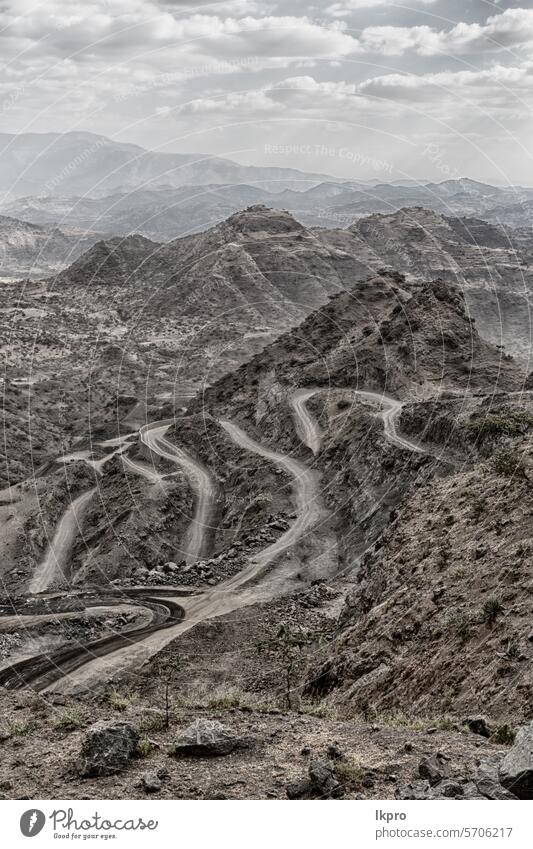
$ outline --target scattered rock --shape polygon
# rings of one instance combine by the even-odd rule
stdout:
[[[396,799],[409,800],[434,800],[445,799],[468,800],[482,799],[486,798],[478,791],[474,782],[470,781],[459,781],[447,779],[432,787],[428,781],[415,781],[411,783],[403,783],[398,786],[395,795]]]
[[[447,759],[439,753],[429,758],[422,760],[419,765],[419,774],[421,778],[427,780],[431,786],[434,786],[443,780],[443,779],[448,777]]]
[[[142,777],[141,782],[143,789],[148,793],[155,793],[161,791],[162,784],[161,780],[156,773],[145,773]]]
[[[327,761],[316,759],[311,761],[308,772],[308,778],[289,784],[286,789],[287,798],[292,800],[303,799],[324,799],[339,798],[343,793],[343,789],[336,776],[335,769],[333,765]]]
[[[139,738],[139,734],[130,724],[123,722],[111,722],[99,721],[88,729],[83,739],[81,752],[75,766],[76,771],[80,777],[95,777],[111,775],[125,769],[129,761],[134,755]]]
[[[197,719],[182,732],[175,741],[171,754],[177,757],[182,756],[221,756],[228,755],[237,748],[247,748],[251,743],[250,739],[240,738],[234,735],[229,731],[217,720]]]
[[[341,760],[345,759],[345,756],[336,743],[332,743],[334,744],[329,745],[327,749],[327,755],[329,759],[334,760]]]

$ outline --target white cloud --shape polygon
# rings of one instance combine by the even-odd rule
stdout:
[[[393,100],[414,101],[428,100],[438,108],[444,98],[449,98],[459,106],[461,98],[471,100],[471,105],[480,106],[495,105],[497,97],[505,105],[516,109],[517,100],[533,96],[533,62],[526,62],[520,66],[508,66],[496,65],[489,69],[474,71],[448,71],[423,75],[409,74],[389,74],[370,79],[358,86],[358,92],[363,95]]]
[[[462,55],[516,48],[533,43],[533,9],[507,9],[503,13],[488,18],[485,24],[460,22],[451,29],[438,31],[426,25],[410,27],[376,26],[363,29],[360,40],[360,49],[381,54],[388,56],[400,55],[411,49],[422,56],[443,55]]]
[[[267,96],[265,91],[251,91],[249,92],[239,92],[195,99],[172,110],[168,109],[167,113],[173,111],[182,115],[197,115],[213,113],[230,113],[243,111],[250,114],[268,112],[278,109],[277,104]]]
[[[396,6],[405,7],[405,0],[341,0],[341,2],[337,2],[326,8],[326,14],[338,18],[348,16],[356,10]],[[432,5],[438,0],[411,0],[411,5]]]

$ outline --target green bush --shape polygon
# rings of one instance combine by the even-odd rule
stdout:
[[[494,625],[498,617],[503,611],[504,608],[499,599],[495,598],[491,598],[486,600],[483,606],[482,613],[482,618],[484,622],[490,626]]]
[[[510,478],[515,475],[519,476],[523,476],[524,472],[524,468],[521,454],[517,450],[510,446],[505,446],[496,451],[492,458],[492,466],[495,472]]]
[[[471,419],[467,425],[467,429],[472,438],[483,442],[489,439],[495,439],[505,436],[509,437],[516,436],[526,433],[533,424],[533,416],[525,411],[516,410],[503,414],[497,414],[487,415],[483,417]]]
[[[506,723],[496,726],[491,729],[491,734],[490,739],[493,743],[505,745],[513,745],[516,736],[515,731]]]
[[[67,709],[62,713],[57,716],[53,723],[53,728],[57,730],[62,730],[66,731],[73,730],[81,726],[84,720],[79,710],[75,708]]]
[[[143,737],[138,743],[136,749],[136,753],[139,758],[147,758],[153,753],[154,749],[154,744],[149,740]]]

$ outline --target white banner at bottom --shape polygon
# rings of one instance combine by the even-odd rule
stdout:
[[[433,802],[349,801],[153,801],[44,800],[40,801],[0,801],[2,825],[2,845],[9,848],[23,846],[45,847],[77,844],[81,845],[129,847],[161,847],[185,845],[208,849],[251,849],[300,847],[322,849],[328,845],[363,848],[370,847],[464,847],[489,846],[505,848],[533,846],[531,836],[532,802],[437,801]]]

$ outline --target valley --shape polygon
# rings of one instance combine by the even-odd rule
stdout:
[[[4,343],[4,463],[0,507],[3,596],[0,607],[0,680],[8,711],[33,712],[26,695],[35,694],[38,726],[57,704],[82,715],[87,705],[104,718],[114,698],[160,717],[154,690],[166,662],[176,665],[174,686],[190,700],[174,710],[189,716],[192,701],[207,718],[247,710],[276,735],[291,716],[315,716],[322,734],[340,733],[356,718],[364,738],[373,724],[386,728],[385,763],[406,734],[394,726],[394,715],[414,730],[415,748],[429,746],[423,730],[437,723],[464,783],[475,785],[475,736],[463,730],[463,717],[483,712],[494,727],[515,727],[531,710],[528,580],[529,453],[533,406],[522,332],[514,334],[516,360],[495,341],[486,313],[471,314],[482,266],[460,277],[443,260],[457,243],[457,231],[425,211],[404,211],[373,223],[371,249],[365,222],[344,230],[308,229],[289,214],[254,205],[199,235],[159,245],[139,236],[97,243],[53,279],[5,283],[6,308],[15,320]],[[259,663],[255,647],[275,639],[276,628],[311,641],[284,697],[274,649]],[[398,798],[409,798],[409,757],[402,786],[391,788]],[[396,244],[414,246],[408,263]],[[425,232],[428,246],[403,231]],[[502,276],[500,285],[510,297],[513,284]],[[506,557],[520,549],[520,568]],[[68,780],[57,778],[62,793],[68,797]],[[471,610],[471,595],[479,599],[478,612]]]

